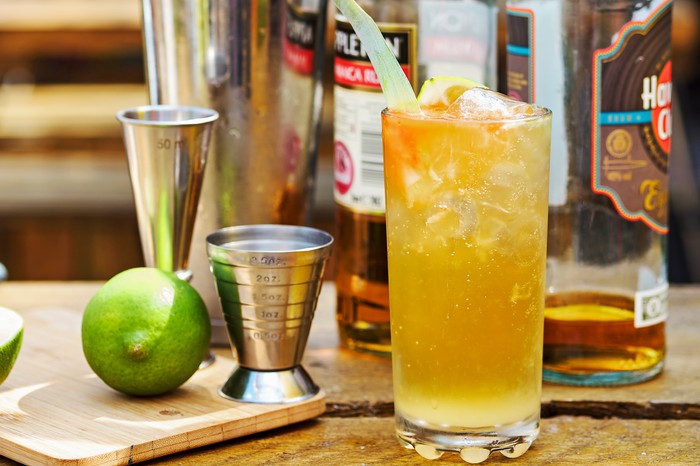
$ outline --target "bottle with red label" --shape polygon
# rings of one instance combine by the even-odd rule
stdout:
[[[386,106],[376,74],[360,42],[350,24],[338,13],[336,17],[334,74],[335,78],[334,96],[335,200],[337,205],[336,256],[337,317],[341,342],[345,347],[386,355],[390,352],[389,306],[387,280],[387,255],[380,111]],[[360,4],[375,21],[415,89],[430,77],[444,75],[462,76],[496,88],[497,9],[495,0],[359,0]]]
[[[544,380],[575,385],[615,385],[640,382],[661,373],[665,359],[665,326],[668,304],[667,256],[668,206],[668,169],[671,133],[671,0],[507,0],[507,90],[512,96],[546,106],[553,111],[546,311],[545,315]]]

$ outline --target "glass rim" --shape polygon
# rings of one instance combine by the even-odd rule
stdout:
[[[534,104],[527,104],[542,112],[526,116],[520,116],[512,118],[508,117],[490,118],[477,118],[469,117],[465,118],[445,116],[444,114],[440,115],[427,115],[423,113],[419,114],[411,114],[391,109],[387,107],[381,111],[382,116],[420,121],[436,121],[448,123],[463,123],[478,124],[501,123],[515,123],[528,122],[552,116],[552,111],[548,108]]]

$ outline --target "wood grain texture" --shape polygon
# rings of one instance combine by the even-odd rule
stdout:
[[[626,464],[700,465],[697,447],[700,442],[700,360],[697,356],[700,342],[700,286],[676,287],[670,289],[670,316],[667,327],[668,353],[667,367],[661,376],[647,383],[615,388],[588,388],[545,385],[542,406],[543,419],[541,435],[531,450],[520,459],[507,461],[498,454],[484,464],[520,465]],[[403,450],[395,440],[393,432],[393,404],[390,358],[357,353],[339,347],[335,317],[335,290],[332,283],[324,283],[303,365],[326,393],[326,411],[319,419],[219,443],[149,461],[145,464],[207,465],[214,464],[275,465],[376,464],[428,464],[412,452]],[[82,310],[100,283],[29,283],[10,282],[0,284],[0,304],[23,311],[49,314],[58,310]],[[464,463],[455,455],[446,455],[438,463]],[[230,355],[230,348],[216,348],[216,354],[222,358]],[[7,459],[0,459],[0,466],[17,464]],[[61,400],[63,393],[54,393],[56,400]],[[60,320],[53,318],[53,325],[61,325]],[[3,385],[0,395],[7,389]]]
[[[188,454],[179,454],[146,463],[150,465],[199,465],[232,464],[251,466],[276,465],[312,466],[327,465],[416,465],[467,464],[455,454],[445,454],[440,460],[430,462],[399,446],[394,434],[393,418],[369,418],[331,419],[324,418],[199,449]],[[507,459],[499,454],[493,454],[483,465],[517,466],[521,465],[556,466],[577,465],[697,465],[700,458],[695,447],[700,441],[700,421],[682,421],[672,423],[661,421],[594,420],[589,418],[569,416],[543,420],[540,435],[529,451],[518,459]]]
[[[102,466],[130,464],[290,424],[318,416],[326,410],[323,392],[309,400],[291,405],[269,405],[238,403],[224,399],[216,392],[234,368],[233,360],[220,355],[212,366],[198,372],[184,385],[171,393],[158,397],[142,398],[126,396],[107,387],[90,369],[82,353],[80,330],[82,307],[71,309],[63,308],[20,310],[25,322],[25,334],[22,349],[13,372],[0,389],[0,454],[28,464],[97,465]]]

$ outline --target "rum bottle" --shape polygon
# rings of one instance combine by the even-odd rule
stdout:
[[[382,354],[390,353],[390,337],[384,186],[380,112],[386,106],[376,74],[360,42],[349,23],[338,13],[336,17],[335,48],[334,128],[335,198],[337,206],[336,261],[337,315],[341,344],[354,349]],[[359,0],[360,4],[375,21],[415,89],[431,76],[454,75],[468,78],[496,88],[496,71],[497,10],[495,0]]]
[[[575,385],[617,385],[644,381],[660,373],[664,365],[668,286],[667,275],[668,177],[671,131],[671,61],[670,56],[671,0],[507,0],[507,88],[510,95],[548,107],[553,111],[544,357],[544,380]]]

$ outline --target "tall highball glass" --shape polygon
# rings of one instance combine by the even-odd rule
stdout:
[[[457,452],[470,464],[483,461],[495,450],[510,458],[522,455],[538,435],[540,412],[548,184],[551,114],[548,110],[503,99],[504,114],[482,108],[476,115],[457,106],[444,112],[425,111],[418,117],[385,110],[382,115],[384,144],[391,327],[396,429],[400,443],[433,460],[447,451]],[[506,97],[481,88],[475,105]]]

